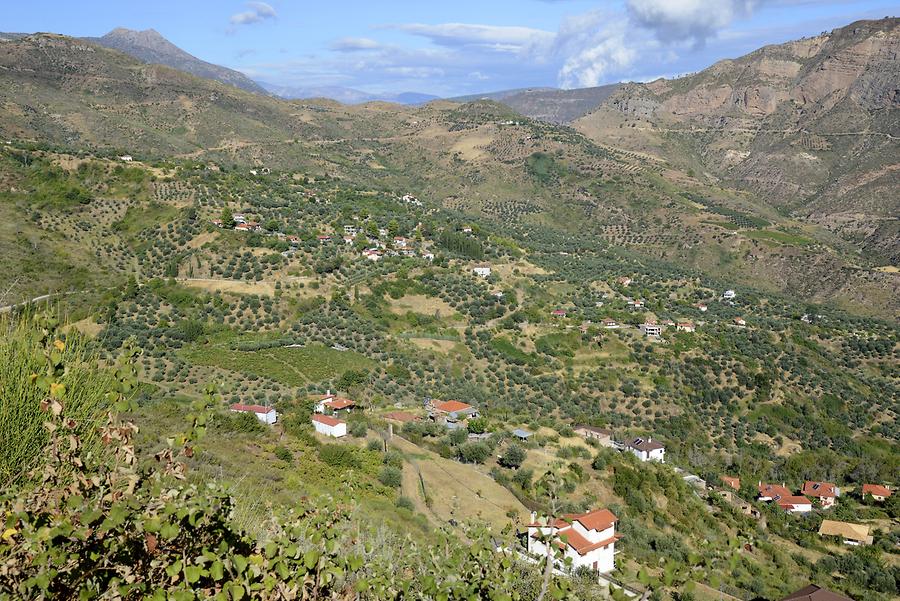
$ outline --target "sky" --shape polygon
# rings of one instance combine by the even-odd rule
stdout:
[[[900,0],[368,0],[309,0],[154,0],[148,3],[106,0],[32,0],[25,2],[1,1],[0,31],[61,33],[76,36],[99,36],[118,26],[139,30],[153,28],[181,48],[202,59],[242,71],[256,80],[294,88],[349,87],[376,94],[412,91],[446,97],[525,87],[586,87],[621,81],[643,81],[697,71],[721,59],[738,57],[764,45],[821,33],[857,20],[900,15]]]

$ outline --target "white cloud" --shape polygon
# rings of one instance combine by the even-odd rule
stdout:
[[[368,51],[381,49],[383,46],[378,42],[369,38],[345,37],[334,41],[329,48],[339,52],[347,52]]]
[[[558,79],[561,86],[567,88],[596,86],[604,82],[611,73],[619,73],[629,68],[639,55],[634,39],[630,34],[627,20],[598,10],[586,15],[564,21],[556,37],[555,48],[557,54],[564,62],[558,73]]]
[[[554,39],[554,32],[525,27],[454,23],[432,25],[417,23],[386,25],[384,28],[397,30],[426,38],[439,45],[449,47],[475,47],[503,53],[524,53],[549,45]]]
[[[662,41],[691,41],[696,44],[701,44],[721,30],[729,25],[737,18],[749,15],[763,0],[627,0],[627,11],[634,23],[650,30]]]
[[[264,2],[255,1],[246,3],[248,10],[232,15],[228,21],[233,25],[248,25],[264,21],[264,20],[277,18],[276,12],[272,6]]]

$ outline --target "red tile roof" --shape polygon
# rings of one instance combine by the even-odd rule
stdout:
[[[341,420],[336,419],[332,417],[319,414],[314,414],[312,417],[312,421],[321,423],[333,427],[345,423]]]
[[[250,412],[262,414],[266,414],[274,410],[274,408],[262,406],[263,405],[252,405],[237,403],[235,403],[230,406],[231,411],[246,412]]]
[[[811,501],[804,496],[792,496],[788,495],[777,499],[777,504],[783,509],[789,511],[798,505],[811,505]]]
[[[616,516],[612,512],[607,509],[601,509],[579,515],[565,516],[579,522],[589,530],[594,530],[601,531],[607,529],[618,521]]]
[[[736,477],[728,476],[723,476],[720,477],[723,483],[731,487],[736,490],[739,490],[741,483],[740,478]]]
[[[335,410],[340,410],[349,407],[355,406],[355,401],[345,398],[337,397],[332,400],[325,401],[325,405]]]
[[[803,486],[802,490],[802,494],[808,496],[819,498],[828,498],[837,496],[837,490],[834,483],[813,481],[806,481]]]
[[[892,491],[886,487],[882,485],[874,484],[864,484],[862,488],[862,495],[870,494],[874,496],[879,496],[888,497],[892,495]]]
[[[471,405],[455,400],[451,400],[447,401],[434,403],[434,409],[448,413],[463,411],[471,408]]]
[[[787,497],[791,496],[791,491],[782,485],[761,483],[758,487],[759,496],[772,498],[777,497]]]

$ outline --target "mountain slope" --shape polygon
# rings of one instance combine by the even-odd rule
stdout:
[[[595,109],[614,92],[619,88],[621,84],[612,84],[598,87],[565,90],[550,88],[536,88],[509,90],[477,95],[464,96],[452,99],[463,103],[481,99],[491,99],[502,103],[526,116],[551,123],[560,124],[570,123]]]
[[[614,93],[599,109],[575,122],[578,129],[595,139],[666,156],[670,160],[758,194],[780,210],[831,230],[876,256],[876,261],[896,264],[900,257],[900,197],[896,194],[900,156],[898,110],[900,106],[900,18],[887,18],[876,21],[860,21],[826,34],[763,48],[738,59],[722,61],[699,73],[678,79],[626,85]]]
[[[147,63],[165,65],[201,77],[214,80],[249,91],[261,94],[267,93],[261,86],[240,72],[204,61],[186,52],[170,42],[153,29],[138,31],[122,28],[116,28],[100,38],[87,38],[92,41],[109,48],[118,50]]]

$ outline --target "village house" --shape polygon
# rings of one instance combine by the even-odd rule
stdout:
[[[694,323],[690,321],[683,321],[676,324],[676,331],[683,332],[692,333],[696,331]]]
[[[435,255],[431,252],[426,252],[422,254],[423,258],[429,261],[434,261],[435,257]]]
[[[601,509],[582,514],[572,514],[556,520],[551,524],[541,524],[537,522],[536,515],[532,513],[532,521],[528,528],[527,549],[532,556],[543,557],[547,554],[547,539],[553,540],[555,545],[563,550],[565,559],[570,559],[573,568],[585,567],[597,573],[607,573],[615,570],[615,543],[621,537],[616,532],[617,517],[607,509]]]
[[[127,163],[133,162],[133,157],[130,155],[123,155],[119,157],[120,160]]]
[[[640,437],[635,439],[625,445],[641,462],[653,461],[664,462],[665,449],[663,445],[657,441],[653,441],[649,436],[646,440]]]
[[[326,436],[338,438],[347,435],[347,426],[346,422],[326,415],[318,414],[313,414],[311,419],[316,432]]]
[[[769,502],[778,498],[791,496],[791,491],[783,484],[781,485],[758,482],[758,501],[765,502]]]
[[[244,222],[236,225],[234,229],[238,231],[245,231],[252,232],[261,231],[262,228],[260,224],[256,222]]]
[[[351,245],[353,244],[355,239],[354,236],[353,236],[346,235],[342,238],[345,245]]]
[[[800,495],[787,495],[789,496],[777,497],[772,500],[783,510],[790,513],[804,514],[812,512],[812,503],[807,497]]]
[[[359,229],[356,225],[348,224],[343,226],[344,235],[352,237],[358,235]]]
[[[407,248],[408,244],[408,240],[404,237],[397,236],[393,238],[393,243],[396,248]]]
[[[814,584],[811,584],[795,592],[780,600],[781,601],[854,601],[843,595],[838,594]]]
[[[707,312],[708,310],[707,304],[699,303],[696,306],[697,309],[702,312]]]
[[[565,310],[561,309],[556,309],[551,312],[552,317],[562,317],[562,318],[566,317],[567,313]]]
[[[223,227],[223,223],[222,220],[218,219],[214,219],[213,221],[212,219],[212,224],[216,227],[221,228]]]
[[[317,239],[320,244],[325,244],[331,241],[332,237],[329,235],[320,235],[316,237],[318,238]]]
[[[720,480],[727,486],[735,490],[740,490],[741,483],[740,478],[736,477],[728,476],[722,475],[724,476],[720,476]]]
[[[730,289],[724,292],[722,296],[722,299],[727,300],[733,300],[736,296],[736,294],[734,290]]]
[[[648,337],[651,338],[657,338],[661,336],[662,331],[662,327],[651,320],[647,321],[639,326],[640,331]]]
[[[319,397],[314,408],[316,413],[323,414],[327,412],[332,413],[337,413],[343,411],[350,413],[356,405],[353,400],[335,395],[328,391],[326,394]]]
[[[737,496],[734,491],[721,489],[715,491],[715,493],[743,514],[758,520],[763,528],[765,528],[766,522],[765,518],[759,510],[750,503]]]
[[[822,507],[826,509],[832,507],[835,503],[836,497],[840,495],[840,489],[836,487],[834,483],[814,481],[806,481],[803,486],[801,492],[804,496],[816,499],[821,503]]]
[[[643,309],[645,305],[644,300],[634,299],[629,299],[627,302],[628,309],[633,311]]]
[[[473,228],[469,226],[464,226],[461,231],[464,233],[470,234],[473,232]]]
[[[734,324],[739,327],[744,327],[746,326],[746,322],[743,318],[737,317],[733,319]]]
[[[633,281],[630,277],[624,276],[617,279],[617,282],[624,287],[628,287],[632,282]]]
[[[295,235],[287,235],[286,239],[290,245],[295,247],[299,245],[301,241],[299,237]]]
[[[232,217],[233,221],[237,224],[247,223],[246,222],[247,220],[244,214],[233,214]]]
[[[491,267],[486,264],[477,265],[472,268],[473,273],[483,278],[488,278],[491,274]]]
[[[867,495],[871,495],[874,500],[878,502],[883,502],[892,495],[892,491],[885,486],[876,484],[864,484],[862,487],[862,494],[864,498]]]
[[[576,434],[588,440],[596,440],[603,446],[612,446],[612,431],[607,429],[585,425],[578,425],[573,429]]]
[[[383,258],[383,252],[378,249],[371,248],[363,251],[362,254],[363,257],[371,261],[376,262]]]
[[[440,420],[447,422],[452,423],[478,417],[478,410],[474,407],[466,403],[455,400],[447,401],[432,401],[431,406],[431,415],[433,419]]]
[[[230,406],[230,412],[251,413],[260,421],[268,425],[276,424],[277,420],[277,411],[273,408],[260,405],[235,403]]]
[[[869,545],[873,543],[873,538],[870,534],[870,528],[866,525],[837,521],[829,520],[823,520],[818,532],[820,536],[836,536],[842,539],[843,544],[854,546]]]
[[[610,318],[606,318],[601,321],[601,323],[605,329],[617,329],[621,326],[614,320]]]

